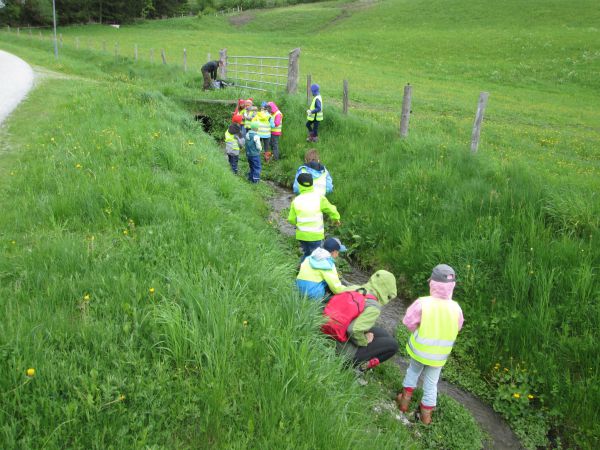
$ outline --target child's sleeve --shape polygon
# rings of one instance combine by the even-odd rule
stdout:
[[[331,204],[327,198],[323,196],[321,196],[321,201],[320,205],[321,207],[321,211],[327,214],[331,220],[340,220],[340,215],[335,206],[335,205]]]
[[[262,146],[260,138],[257,134],[254,138],[254,141],[258,150],[261,151],[262,151]]]
[[[296,225],[297,221],[297,217],[294,205],[294,203],[292,202],[288,216],[288,222],[292,224],[292,225]]]
[[[408,308],[402,321],[402,323],[410,330],[408,331],[414,332],[420,324],[422,311],[421,299],[416,299]]]
[[[332,178],[329,172],[327,170],[326,175],[326,193],[331,193],[333,190],[333,185]]]
[[[333,294],[337,294],[345,291],[350,289],[342,284],[340,280],[338,275],[337,270],[323,270],[322,272],[323,278],[326,283]]]

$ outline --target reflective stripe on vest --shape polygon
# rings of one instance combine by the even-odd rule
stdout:
[[[321,111],[315,114],[308,114],[307,116],[307,120],[312,121],[316,120],[317,121],[322,121],[323,119],[323,101],[321,96],[320,94],[314,97],[313,98],[311,104],[309,108],[312,112],[316,107],[316,100],[319,99],[321,103]]]
[[[420,326],[410,337],[406,347],[407,351],[412,358],[426,365],[440,367],[444,365],[451,351],[458,333],[458,305],[453,300],[443,300],[430,297],[421,298],[422,313]]]
[[[279,111],[275,112],[272,116],[275,124],[275,120],[279,114],[281,117],[281,121],[279,125],[271,128],[271,133],[281,133],[282,129],[283,118],[283,114],[278,110]]]
[[[239,151],[240,149],[239,144],[236,138],[227,130],[225,133],[225,142],[227,143],[231,143],[231,149],[235,151],[235,150]]]
[[[323,215],[321,211],[321,195],[315,192],[308,192],[297,197],[294,201],[294,206],[296,210],[296,226],[299,231],[320,233],[324,231]]]

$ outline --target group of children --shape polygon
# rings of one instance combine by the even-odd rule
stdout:
[[[238,166],[240,149],[245,148],[247,159],[249,165],[248,180],[253,183],[259,183],[262,169],[260,154],[264,152],[265,161],[276,160],[280,158],[279,140],[282,133],[283,114],[274,102],[263,101],[258,109],[253,103],[253,99],[240,99],[232,117],[232,121],[225,133],[225,148],[231,168],[234,174],[238,174]]]
[[[326,322],[321,330],[335,339],[338,351],[346,356],[361,372],[374,367],[395,355],[399,349],[398,342],[384,329],[376,326],[382,307],[397,296],[396,280],[393,274],[384,270],[376,271],[365,284],[348,286],[341,281],[336,268],[336,258],[347,249],[336,236],[325,239],[324,213],[332,220],[334,226],[339,226],[341,218],[337,208],[325,197],[333,191],[332,177],[321,161],[316,148],[306,151],[304,163],[296,171],[293,188],[296,195],[290,206],[288,221],[296,227],[296,238],[303,250],[296,282],[297,288],[303,297],[321,303]],[[464,320],[461,308],[452,298],[456,280],[454,270],[445,263],[435,266],[429,279],[429,296],[418,298],[407,310],[402,322],[412,333],[406,346],[410,361],[403,383],[403,390],[397,396],[396,401],[402,413],[408,411],[419,377],[423,374],[423,394],[417,414],[424,424],[429,424],[437,399],[437,385],[441,372]],[[230,126],[225,134],[226,150],[232,170],[237,175],[240,148],[245,147],[249,167],[248,180],[256,184],[260,181],[261,167],[260,152],[264,151],[265,160],[279,159],[279,139],[281,135],[283,115],[274,102],[262,102],[259,110],[250,99],[239,101]],[[307,112],[308,142],[318,142],[318,129],[323,117],[323,105],[318,85],[312,85],[313,100]]]

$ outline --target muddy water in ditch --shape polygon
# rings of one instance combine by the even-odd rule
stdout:
[[[485,448],[504,449],[519,449],[523,448],[518,439],[503,419],[495,413],[491,407],[481,402],[478,398],[450,383],[440,379],[438,386],[439,392],[444,393],[460,403],[469,410],[482,429],[489,435],[490,439]],[[293,198],[293,192],[274,183],[266,182],[272,187],[274,195],[270,198],[271,212],[270,219],[277,224],[281,233],[288,236],[294,236],[295,228],[289,224],[282,212],[289,206]],[[391,302],[383,307],[378,324],[387,330],[391,335],[395,335],[396,329],[408,306],[408,300],[400,298]],[[349,270],[344,273],[344,279],[352,284],[362,284],[367,281],[369,277],[366,273],[351,265]],[[408,364],[407,360],[400,356],[395,356],[392,361],[405,371]]]

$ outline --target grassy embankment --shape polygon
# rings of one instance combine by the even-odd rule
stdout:
[[[383,384],[374,382],[359,390],[350,371],[343,370],[330,345],[318,332],[319,311],[297,300],[292,286],[294,258],[264,220],[266,209],[260,194],[229,173],[214,142],[204,135],[189,113],[154,89],[195,85],[199,77],[172,70],[118,63],[65,49],[56,63],[47,47],[8,37],[1,46],[38,65],[59,71],[34,91],[3,130],[2,185],[0,201],[8,213],[2,218],[2,324],[0,393],[3,397],[1,447],[129,447],[150,446],[193,448],[209,445],[216,448],[346,448],[350,443],[368,448],[437,448],[448,430],[462,430],[449,441],[462,448],[480,448],[483,437],[471,417],[455,402],[442,396],[443,412],[433,427],[411,433],[398,423],[389,388],[397,388],[399,374],[389,366],[379,371],[391,381]]]
[[[446,372],[485,396],[514,423],[528,445],[543,444],[548,418],[554,416],[572,445],[589,446],[598,442],[598,361],[595,343],[598,337],[598,220],[598,111],[599,36],[594,2],[529,2],[526,8],[519,2],[458,2],[451,8],[438,1],[405,2],[396,0],[379,3],[346,19],[331,24],[342,4],[309,5],[260,13],[243,28],[229,27],[224,19],[207,18],[151,23],[119,30],[120,49],[132,48],[135,42],[176,55],[188,44],[197,42],[199,55],[227,46],[230,53],[281,54],[296,46],[303,47],[302,68],[322,85],[327,106],[339,94],[342,78],[349,78],[354,109],[348,121],[330,108],[319,148],[337,183],[333,200],[342,209],[345,235],[365,265],[384,265],[406,275],[412,296],[420,294],[430,266],[442,260],[456,266],[462,279],[457,295],[464,307],[468,323],[455,350],[461,371],[451,365]],[[271,175],[287,181],[304,150],[301,107],[297,98],[284,104],[287,126],[283,144],[289,155]],[[491,92],[480,155],[475,159],[466,154],[477,93],[485,89]],[[410,139],[399,143],[394,134],[401,89],[407,80],[415,86]],[[115,30],[96,27],[63,29],[66,38],[115,39]],[[472,367],[491,382],[487,387],[476,382],[478,372],[465,377],[465,367]],[[379,123],[359,122],[362,118],[375,118]],[[170,95],[174,87],[169,84],[162,91]],[[533,412],[545,408],[545,417]]]

